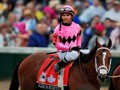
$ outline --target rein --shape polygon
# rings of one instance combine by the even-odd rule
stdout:
[[[120,75],[115,75],[117,76],[106,76],[109,78],[120,78]]]
[[[80,55],[79,57],[78,59],[79,61],[79,68],[80,66],[79,70],[84,77],[88,76],[87,75],[83,70],[82,67],[81,63],[82,64],[80,59]],[[88,81],[88,78],[84,78],[87,79]],[[79,53],[80,54],[80,50]],[[81,68],[81,69],[80,70],[80,68]]]

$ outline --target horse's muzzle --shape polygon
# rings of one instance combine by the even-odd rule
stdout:
[[[108,74],[108,70],[104,68],[100,68],[102,69],[99,69],[98,74],[98,79],[106,79]]]

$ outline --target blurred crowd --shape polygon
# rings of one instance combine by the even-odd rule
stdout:
[[[74,22],[79,24],[81,26],[82,36],[82,48],[92,48],[95,44],[95,40],[97,36],[98,40],[101,44],[105,44],[108,40],[110,37],[112,40],[112,49],[116,49],[118,50],[120,46],[120,1],[118,0],[0,0],[0,47],[50,47],[54,48],[54,46],[51,41],[51,36],[54,31],[55,27],[59,24],[59,11],[61,7],[62,6],[66,4],[73,6],[76,14],[73,20]]]

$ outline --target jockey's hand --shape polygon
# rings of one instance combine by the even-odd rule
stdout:
[[[56,33],[55,33],[51,35],[51,38],[54,45],[58,42],[60,42],[60,38],[58,34]]]
[[[70,50],[72,50],[79,51],[80,49],[80,47],[78,46],[74,47],[71,47]]]

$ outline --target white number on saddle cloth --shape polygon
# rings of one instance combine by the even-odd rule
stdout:
[[[44,82],[46,81],[46,73],[42,72],[41,77],[40,75],[39,81]]]
[[[50,84],[51,83],[55,82],[56,78],[55,79],[51,73],[50,77],[47,78],[47,80]]]

